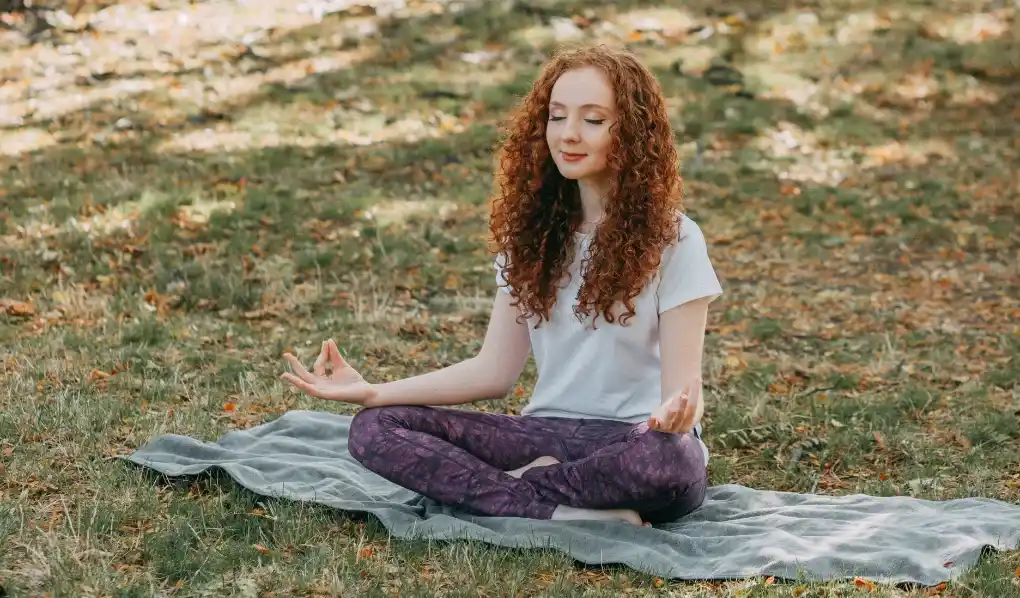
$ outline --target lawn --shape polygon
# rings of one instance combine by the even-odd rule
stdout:
[[[498,125],[557,41],[619,38],[654,67],[667,94],[683,157],[688,212],[702,226],[726,293],[711,312],[704,373],[710,396],[704,419],[711,482],[827,494],[911,495],[939,499],[978,495],[1020,503],[1020,11],[1009,2],[957,1],[945,12],[909,0],[618,2],[408,2],[391,13],[386,3],[155,1],[85,6],[27,44],[11,15],[0,30],[0,568],[0,595],[17,596],[798,596],[1020,596],[1020,551],[989,555],[963,579],[935,588],[894,588],[852,580],[801,586],[763,579],[705,583],[664,580],[623,568],[582,567],[560,552],[500,549],[469,542],[427,543],[392,540],[378,522],[308,505],[266,500],[217,478],[171,483],[106,457],[130,452],[160,434],[175,433],[213,440],[229,430],[257,425],[294,408],[354,413],[352,408],[299,395],[279,380],[287,350],[310,363],[322,340],[333,337],[369,381],[393,380],[455,363],[479,349],[495,285],[484,243]],[[477,403],[471,408],[518,413],[536,379],[532,362],[506,400]]]

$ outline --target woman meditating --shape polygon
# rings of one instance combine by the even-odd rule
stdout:
[[[381,477],[447,505],[480,515],[554,519],[618,520],[639,525],[676,520],[700,506],[706,493],[708,452],[699,435],[703,408],[701,369],[708,306],[722,291],[699,227],[683,213],[677,157],[664,99],[654,75],[629,53],[600,46],[558,53],[545,67],[506,129],[490,219],[497,287],[484,343],[476,356],[443,369],[389,383],[370,384],[344,360],[332,339],[324,343],[311,373],[291,354],[284,355],[295,371],[281,377],[312,396],[362,405],[350,429],[349,449],[354,458]],[[539,376],[530,400],[519,416],[451,408],[476,401],[506,397],[524,368],[530,351],[534,354]]]

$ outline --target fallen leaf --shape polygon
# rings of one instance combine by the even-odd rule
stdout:
[[[3,456],[6,457],[10,457],[13,455],[14,449],[13,447],[5,447],[3,450]]]
[[[26,317],[34,315],[35,311],[33,306],[29,303],[21,302],[13,302],[7,306],[7,314],[11,316],[20,317]]]
[[[765,580],[765,584],[770,585],[775,583],[775,578],[774,576],[770,576]]]
[[[954,563],[953,561],[948,561],[943,564],[943,565],[944,568],[948,568],[952,566]]]
[[[879,449],[884,450],[886,447],[885,441],[878,431],[874,431],[873,434],[874,438]]]
[[[235,403],[231,402],[228,402],[224,404],[223,409],[225,412],[235,412],[237,407]]]
[[[375,550],[370,546],[366,546],[359,550],[358,555],[360,559],[367,559],[373,556]]]
[[[270,550],[266,547],[260,544],[257,543],[253,545],[254,549],[263,554],[269,554]]]
[[[876,588],[876,584],[868,580],[859,577],[854,579],[854,583],[856,587],[870,591],[874,591]]]

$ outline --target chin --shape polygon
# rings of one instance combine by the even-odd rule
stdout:
[[[564,178],[571,180],[579,180],[591,176],[590,168],[580,168],[570,165],[563,165],[557,164],[557,169]]]

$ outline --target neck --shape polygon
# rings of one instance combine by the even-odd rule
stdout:
[[[609,190],[609,182],[606,178],[602,180],[580,179],[577,182],[581,202],[583,218],[582,230],[593,228],[605,216],[606,200]]]

